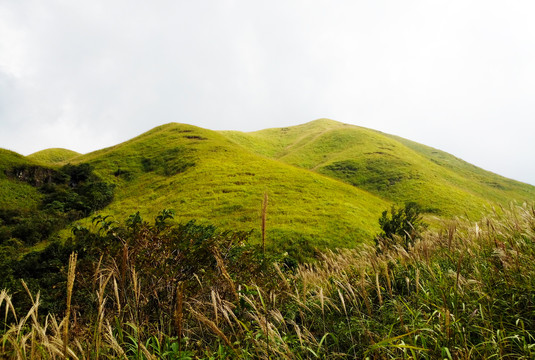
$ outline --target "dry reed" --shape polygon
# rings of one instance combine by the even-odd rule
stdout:
[[[74,283],[76,266],[77,258],[77,254],[74,252],[70,255],[68,267],[67,286],[67,296],[66,311],[64,320],[63,337],[63,350],[64,358],[67,359],[68,357],[67,348],[68,350],[69,334],[69,326],[71,307],[71,303],[73,287]]]

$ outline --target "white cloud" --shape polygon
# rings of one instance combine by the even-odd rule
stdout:
[[[535,184],[535,171],[529,156],[535,153],[535,142],[530,141],[534,129],[535,61],[535,24],[531,19],[535,4],[529,1],[375,1],[371,2],[333,1],[162,1],[155,2],[94,0],[89,2],[6,0],[0,6],[0,145],[26,154],[43,148],[62,146],[84,152],[118,143],[160,124],[173,121],[189,123],[208,128],[250,130],[301,123],[321,117],[327,117],[392,133],[442,149],[492,171]]]

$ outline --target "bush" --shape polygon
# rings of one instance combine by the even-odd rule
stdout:
[[[398,208],[393,205],[389,211],[384,211],[379,219],[379,225],[383,231],[374,239],[378,248],[385,247],[390,247],[393,245],[400,245],[407,250],[419,236],[421,230],[427,228],[427,224],[423,222],[421,214],[421,208],[416,202],[407,202],[403,208]]]

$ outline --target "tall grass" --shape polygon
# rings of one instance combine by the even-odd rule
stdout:
[[[69,340],[69,324],[71,312],[71,306],[72,294],[74,283],[75,277],[75,273],[77,258],[77,253],[72,253],[69,260],[67,279],[67,293],[66,308],[66,312],[64,320],[63,333],[63,350],[64,358],[67,359],[68,355],[67,351]]]
[[[219,280],[209,282],[199,274],[196,290],[184,282],[166,284],[173,294],[172,317],[167,321],[146,313],[150,285],[141,272],[136,273],[133,259],[125,258],[131,269],[125,273],[111,263],[98,269],[98,317],[73,329],[71,346],[66,352],[70,358],[176,359],[199,358],[222,359],[238,358],[261,359],[363,358],[378,359],[464,359],[481,358],[504,359],[531,359],[535,357],[535,210],[531,204],[497,210],[477,223],[458,219],[445,222],[441,230],[425,232],[410,248],[394,247],[380,251],[372,246],[325,252],[317,262],[301,265],[292,272],[274,263],[268,280],[259,275],[254,283],[239,283],[240,274],[232,269],[221,252],[213,251]],[[0,357],[23,359],[60,359],[64,353],[61,349],[68,344],[60,335],[68,322],[58,323],[54,315],[38,316],[39,294],[32,298],[33,305],[26,315],[16,314],[9,294],[4,290],[0,294],[0,306],[5,312],[2,326]]]

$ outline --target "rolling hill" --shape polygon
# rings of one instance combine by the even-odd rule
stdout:
[[[444,152],[398,137],[386,134],[373,130],[325,119],[321,119],[303,125],[286,128],[270,129],[249,133],[229,131],[224,134],[235,142],[257,153],[295,166],[300,167],[335,178],[395,203],[414,201],[420,204],[427,212],[443,216],[469,215],[478,218],[484,209],[498,204],[505,205],[512,201],[524,201],[528,199],[535,199],[535,187],[505,178],[474,166]]]
[[[165,207],[175,209],[180,221],[194,220],[213,223],[220,227],[246,230],[259,228],[260,207],[264,192],[269,194],[268,237],[278,246],[311,245],[323,247],[332,246],[347,246],[371,237],[378,230],[377,217],[390,203],[365,191],[326,176],[260,156],[236,144],[217,132],[181,124],[168,124],[156,128],[127,142],[75,158],[72,163],[86,162],[93,165],[97,174],[102,178],[117,185],[115,199],[103,212],[121,219],[139,210],[144,217],[149,218]]]
[[[247,230],[260,228],[261,203],[264,193],[268,192],[268,242],[277,250],[349,247],[364,241],[370,241],[379,230],[377,220],[382,212],[392,205],[412,201],[418,202],[430,217],[466,216],[476,219],[489,207],[535,199],[535,187],[505,178],[478,168],[442,151],[377,131],[321,118],[302,125],[247,133],[232,131],[213,131],[189,125],[174,123],[162,125],[121,144],[83,155],[64,149],[48,149],[26,157],[4,150],[0,153],[0,200],[3,207],[36,208],[42,195],[35,187],[7,175],[13,167],[22,164],[57,168],[66,164],[91,164],[95,172],[102,180],[115,185],[114,200],[100,212],[120,220],[137,211],[148,220],[164,208],[175,209],[179,222],[194,220],[201,223],[211,223],[223,229]],[[255,231],[252,239],[259,239],[259,231]],[[90,224],[90,217],[82,223]]]

